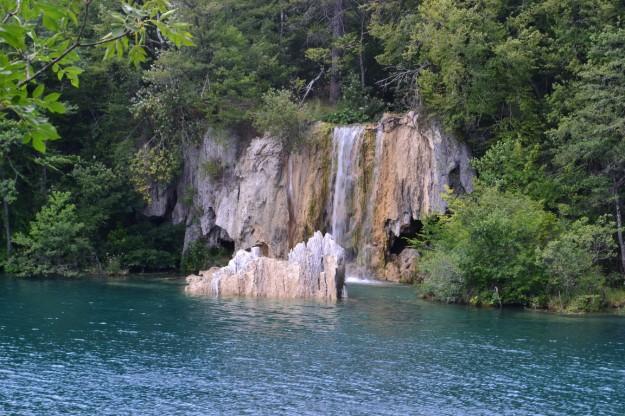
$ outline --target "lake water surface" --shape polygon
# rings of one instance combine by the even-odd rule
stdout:
[[[223,414],[460,415],[528,415],[625,415],[625,318],[609,316],[568,317],[514,310],[489,310],[432,304],[417,299],[410,287],[351,285],[349,299],[336,305],[244,299],[225,300],[187,297],[179,280],[170,279],[78,280],[20,280],[0,277],[0,414],[12,415],[187,415]]]

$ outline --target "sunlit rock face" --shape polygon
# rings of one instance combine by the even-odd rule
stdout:
[[[263,257],[258,249],[249,251],[239,250],[226,267],[212,269],[187,277],[187,294],[202,295],[226,297],[238,296],[282,299],[299,298],[327,301],[335,301],[345,296],[345,265],[344,250],[336,244],[329,234],[323,235],[318,231],[307,242],[298,244],[290,252],[287,260]]]
[[[411,280],[417,264],[417,257],[413,251],[401,254],[407,249],[404,238],[413,236],[420,230],[420,220],[429,213],[445,211],[446,205],[443,196],[448,187],[458,193],[471,192],[473,175],[468,148],[443,132],[437,124],[413,112],[404,115],[387,115],[378,123],[334,127],[321,123],[314,125],[304,145],[287,153],[279,141],[266,136],[242,142],[233,135],[229,139],[218,138],[211,131],[199,144],[187,146],[184,151],[184,170],[170,200],[153,209],[160,213],[165,206],[173,206],[172,221],[188,225],[185,245],[200,238],[211,246],[226,245],[237,250],[261,247],[264,255],[273,258],[286,259],[291,248],[308,238],[317,230],[331,233],[339,245],[345,248],[348,260],[370,271],[373,276],[392,281]]]

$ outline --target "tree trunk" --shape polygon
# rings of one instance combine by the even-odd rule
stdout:
[[[284,24],[285,18],[285,14],[283,9],[281,9],[280,12],[280,23],[279,40],[281,47],[283,43]]]
[[[366,15],[363,9],[361,16],[360,40],[359,56],[360,76],[361,86],[364,91],[365,85],[365,76],[364,53],[364,39],[365,23]]]
[[[341,55],[341,51],[337,44],[338,39],[343,35],[343,0],[334,0],[334,8],[331,21],[332,42],[331,53],[330,93],[329,96],[331,104],[336,104],[341,96],[340,78],[340,70],[339,68]]]
[[[620,202],[618,194],[618,189],[615,182],[613,189],[613,194],[615,206],[615,212],[617,224],[617,236],[620,250],[621,264],[622,272],[625,272],[625,244],[623,236],[622,225],[622,219],[621,215]]]
[[[46,166],[43,166],[42,169],[41,187],[41,191],[42,195],[47,195],[46,186],[47,188],[47,170]]]
[[[9,210],[9,204],[6,198],[3,198],[3,223],[5,232],[6,244],[6,250],[7,258],[11,256],[12,252],[11,231],[10,225]]]

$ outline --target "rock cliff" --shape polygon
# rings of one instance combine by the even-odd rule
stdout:
[[[422,217],[432,212],[444,212],[446,205],[442,197],[448,186],[456,192],[470,192],[472,188],[472,173],[468,148],[443,132],[438,125],[412,112],[403,116],[387,115],[378,123],[336,127],[321,123],[314,126],[305,145],[290,153],[284,151],[280,142],[269,137],[256,138],[248,142],[233,139],[223,140],[211,132],[198,144],[184,149],[184,171],[176,186],[167,194],[161,189],[156,190],[158,206],[148,207],[146,212],[160,215],[170,206],[172,221],[188,226],[185,244],[201,238],[209,244],[233,246],[237,250],[258,247],[265,256],[284,259],[297,242],[304,241],[317,230],[330,232],[345,249],[349,260],[371,271],[375,277],[397,281],[406,281],[412,278],[418,255],[406,247],[403,237],[415,235],[419,230]]]
[[[298,244],[289,254],[287,260],[263,257],[258,249],[249,251],[239,250],[226,267],[213,269],[203,272],[199,276],[193,275],[188,277],[186,291],[190,294],[228,297],[236,296],[275,298],[279,299],[296,298],[306,298],[329,301],[334,301],[347,295],[344,287],[345,279],[345,262],[343,249],[337,245],[329,234],[323,235],[318,231],[307,242]]]

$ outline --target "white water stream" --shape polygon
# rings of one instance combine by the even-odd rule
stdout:
[[[334,129],[333,138],[334,152],[336,160],[336,172],[333,199],[331,222],[331,232],[336,241],[342,246],[346,246],[346,236],[349,232],[351,211],[351,205],[350,203],[354,189],[355,177],[353,166],[358,154],[353,153],[358,151],[359,146],[354,145],[362,139],[364,128],[363,126],[350,126],[348,127],[338,127]]]

